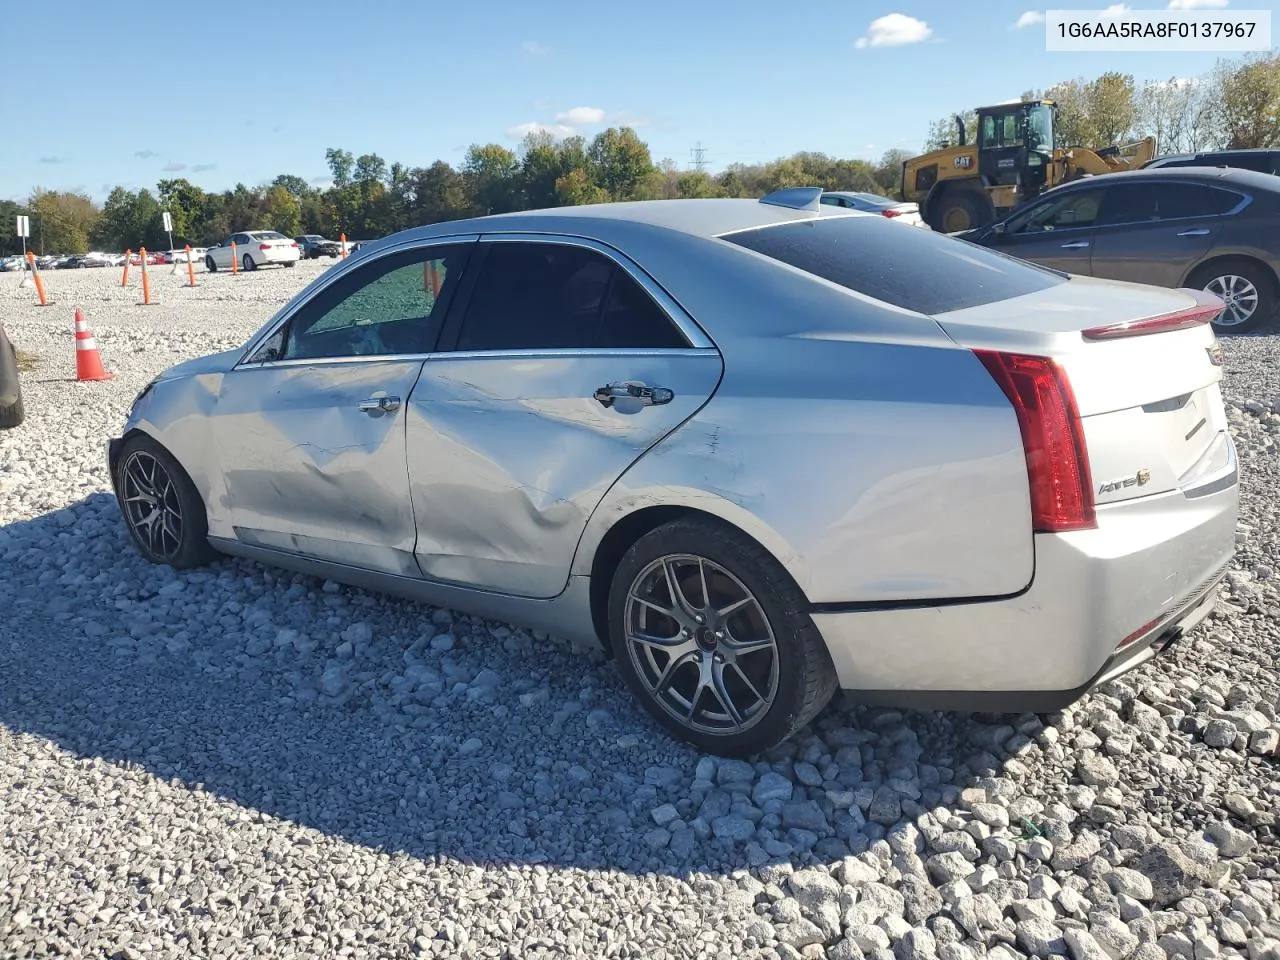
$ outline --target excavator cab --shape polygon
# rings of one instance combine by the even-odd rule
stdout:
[[[1019,202],[1024,203],[1040,194],[1046,187],[1054,154],[1054,125],[1056,106],[1052,101],[1041,100],[980,108],[977,112],[977,138],[979,175],[987,187],[1016,187]]]

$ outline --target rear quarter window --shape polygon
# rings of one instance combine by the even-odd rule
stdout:
[[[1031,294],[1066,282],[1065,276],[966,241],[878,218],[848,217],[789,223],[727,234],[719,238],[898,308],[929,315],[946,313]]]

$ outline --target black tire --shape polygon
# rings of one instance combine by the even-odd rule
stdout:
[[[217,266],[212,256],[206,256],[205,261],[206,271],[212,273],[217,273]]]
[[[284,262],[282,265],[287,268],[292,268],[296,266],[296,262]]]
[[[8,339],[4,332],[0,328],[0,396],[7,394],[15,395],[13,401],[7,405],[0,406],[0,429],[12,429],[22,424],[25,419],[25,412],[16,349]]]
[[[837,689],[837,675],[823,639],[805,609],[804,596],[782,566],[759,544],[732,527],[709,518],[696,517],[671,521],[640,538],[624,555],[611,581],[608,606],[609,638],[614,657],[629,688],[652,717],[673,736],[707,752],[727,757],[751,757],[784,741],[808,724],[828,703]],[[748,688],[742,682],[745,672],[729,675],[721,657],[710,634],[711,626],[700,627],[692,640],[671,635],[687,649],[678,657],[669,654],[661,665],[651,658],[638,666],[631,650],[652,647],[628,641],[626,625],[633,612],[654,609],[646,604],[627,602],[632,589],[661,574],[648,573],[662,558],[675,556],[708,562],[715,567],[706,593],[714,579],[730,587],[744,587],[756,604],[739,611],[757,626],[763,625],[771,632],[773,645],[758,652],[771,654],[767,681],[772,687],[771,696],[761,698],[758,687],[764,685],[757,675]],[[756,697],[760,705],[745,730],[705,730],[678,718],[651,690],[652,672],[663,671],[674,660],[681,660],[665,690],[698,707],[705,695],[701,677],[717,668],[732,684]],[[744,623],[736,612],[721,622],[725,632],[716,631],[724,650],[737,649],[733,643],[723,644],[726,634],[732,642]],[[696,685],[692,695],[676,690],[676,676]],[[678,621],[658,613],[669,629],[680,630]],[[704,619],[711,605],[701,592]],[[748,663],[746,672],[753,672],[763,661]],[[724,707],[725,699],[715,692],[716,701]],[[693,580],[695,593],[703,589]]]
[[[242,256],[242,267],[245,272],[249,272],[256,269],[256,264],[251,255],[247,253]]]
[[[1238,281],[1243,281],[1257,293],[1252,313],[1238,322],[1215,322],[1213,326],[1216,333],[1242,333],[1254,330],[1268,322],[1275,316],[1277,306],[1276,279],[1264,268],[1253,261],[1237,259],[1223,259],[1201,266],[1188,278],[1187,287],[1205,290],[1223,298],[1227,305],[1222,317],[1228,321],[1232,318],[1234,304],[1246,305],[1250,300],[1247,296],[1237,301],[1230,294],[1231,290],[1241,290]]]
[[[150,436],[139,434],[126,441],[119,455],[115,481],[117,501],[131,539],[143,557],[152,563],[168,565],[176,569],[186,569],[206,565],[218,555],[208,542],[207,516],[204,503],[188,474],[170,453]],[[139,528],[154,529],[155,524],[147,524],[145,519],[162,508],[178,508],[179,522],[175,532],[172,523],[149,537]],[[155,504],[136,499],[146,491],[146,483],[138,480],[153,482],[151,493],[160,492]],[[163,471],[163,478],[156,470]]]
[[[985,226],[994,220],[994,212],[987,198],[971,189],[962,188],[949,190],[930,205],[928,223],[935,232],[948,233]],[[948,220],[953,217],[957,221],[948,225]],[[959,222],[961,217],[966,222]]]

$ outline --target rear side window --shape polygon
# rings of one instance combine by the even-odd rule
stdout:
[[[1242,194],[1219,188],[1209,188],[1207,192],[1210,212],[1214,214],[1224,214],[1238,206],[1246,198]]]
[[[599,252],[571,245],[522,241],[494,243],[488,250],[479,271],[456,348],[461,351],[485,351],[539,349],[602,349],[606,348],[677,349],[689,347],[688,342],[648,294],[628,274]]]
[[[1066,282],[1062,275],[961,240],[879,218],[850,218],[797,222],[725,235],[720,238],[895,307],[930,315],[964,309],[1034,293]]]

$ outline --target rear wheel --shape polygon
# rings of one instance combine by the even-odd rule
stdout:
[[[121,452],[117,469],[117,499],[132,540],[146,559],[153,563],[184,569],[204,565],[217,555],[208,542],[207,517],[203,501],[187,473],[165,448],[149,436],[138,435],[128,441]]]
[[[609,638],[623,678],[648,712],[671,734],[706,751],[728,757],[752,756],[785,740],[810,722],[830,700],[837,687],[835,670],[823,640],[804,609],[804,599],[794,581],[766,550],[737,530],[708,518],[676,520],[641,537],[626,553],[613,577],[609,600]]]
[[[247,272],[256,269],[256,264],[251,255],[246,253],[242,258],[242,263],[243,269]]]
[[[1214,329],[1220,332],[1245,332],[1256,328],[1271,318],[1275,311],[1276,299],[1273,279],[1258,265],[1244,260],[1224,260],[1199,268],[1188,281],[1189,286],[1209,292],[1223,300],[1225,308],[1220,318],[1214,324]]]
[[[207,272],[213,273],[217,271],[217,266],[212,256],[207,256],[205,259],[205,264]]]

